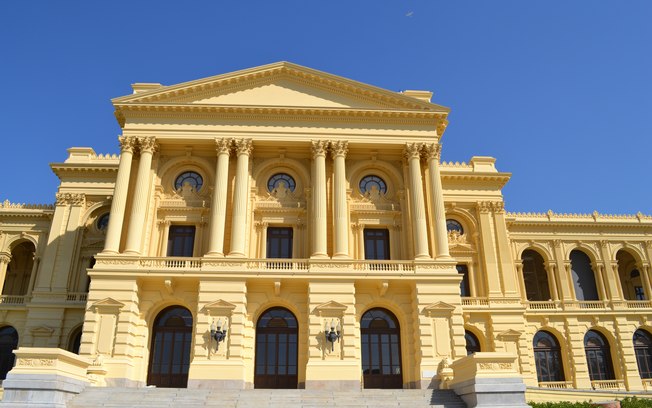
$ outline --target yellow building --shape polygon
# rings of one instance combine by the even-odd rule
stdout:
[[[152,83],[133,84],[133,94],[112,100],[122,132],[120,156],[96,154],[91,148],[71,148],[66,161],[50,165],[61,181],[54,206],[0,203],[0,280],[3,284],[0,313],[0,373],[3,379],[14,362],[11,350],[19,345],[17,371],[58,365],[42,361],[75,360],[63,351],[49,360],[28,351],[59,347],[76,353],[91,385],[180,387],[349,389],[450,387],[480,377],[517,378],[535,398],[549,390],[612,390],[642,392],[652,387],[652,348],[650,264],[652,260],[652,216],[505,212],[501,191],[511,174],[496,170],[494,158],[475,156],[467,163],[442,163],[439,156],[449,108],[431,103],[430,91],[393,92],[293,64],[282,62],[170,86]]]

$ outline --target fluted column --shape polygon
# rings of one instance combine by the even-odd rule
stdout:
[[[312,178],[313,186],[312,184],[313,209],[312,214],[313,248],[311,257],[316,258],[324,258],[328,257],[327,250],[327,208],[325,158],[327,145],[327,141],[312,141],[312,154],[314,162],[314,174]]]
[[[229,158],[231,147],[231,140],[225,139],[216,140],[217,160],[212,204],[211,205],[211,219],[209,237],[209,246],[207,256],[224,256],[224,245],[225,223],[227,200],[227,189],[229,162]]]
[[[0,253],[0,295],[1,295],[3,291],[6,278],[6,274],[8,266],[11,260],[11,254],[7,253]]]
[[[124,219],[130,175],[134,149],[136,142],[136,137],[120,137],[121,152],[117,177],[114,189],[107,232],[105,242],[104,253],[118,253]]]
[[[247,228],[247,210],[249,198],[249,158],[253,150],[252,139],[241,139],[235,141],[237,160],[235,185],[232,217],[231,236],[231,246],[229,256],[240,257],[245,257],[245,239]]]
[[[427,225],[425,213],[425,208],[420,161],[420,146],[416,143],[406,143],[404,154],[408,162],[410,193],[410,205],[413,228],[415,259],[425,259],[430,258],[428,247]]]
[[[443,190],[439,166],[441,151],[441,144],[432,143],[424,146],[424,153],[428,162],[431,197],[431,201],[433,206],[434,218],[436,259],[449,259],[450,257],[448,242],[448,237],[446,223],[446,217],[444,203]]]
[[[334,242],[334,258],[349,258],[349,231],[348,229],[349,221],[347,205],[347,196],[345,166],[345,158],[348,151],[348,142],[343,141],[331,142],[331,153],[333,157],[334,165],[334,184],[333,188],[334,218],[334,234],[333,238]]]
[[[556,269],[556,264],[553,262],[549,262],[546,266],[546,271],[548,274],[551,291],[552,300],[556,301],[560,300],[557,282]]]
[[[140,157],[136,182],[135,192],[130,215],[127,239],[125,252],[131,254],[140,254],[142,246],[143,230],[146,219],[148,197],[150,192],[150,173],[153,154],[157,147],[155,137],[139,138]]]

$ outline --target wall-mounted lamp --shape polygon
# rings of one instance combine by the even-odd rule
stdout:
[[[217,328],[214,319],[210,328],[210,337],[216,341],[216,351],[219,350],[219,343],[225,340],[227,333],[226,327],[222,331],[222,321],[220,318],[217,323]]]
[[[339,340],[341,336],[341,327],[338,319],[337,324],[335,326],[334,320],[331,320],[330,325],[326,322],[324,333],[327,341],[331,342],[331,346],[332,350],[330,351],[334,351],[334,342]],[[330,326],[330,331],[329,329]]]

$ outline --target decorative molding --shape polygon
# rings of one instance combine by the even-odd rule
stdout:
[[[65,206],[69,205],[74,206],[79,206],[83,207],[85,204],[85,194],[81,193],[56,193],[56,206]]]

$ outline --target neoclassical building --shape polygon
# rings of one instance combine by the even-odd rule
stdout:
[[[121,129],[119,155],[102,155],[89,148],[70,148],[66,161],[50,165],[60,180],[55,205],[0,204],[0,375],[3,379],[14,364],[13,348],[58,348],[74,352],[90,363],[87,379],[94,385],[124,386],[333,389],[451,387],[474,376],[494,375],[520,379],[532,394],[549,390],[610,390],[644,392],[652,388],[651,215],[506,213],[501,190],[511,175],[496,168],[494,158],[477,156],[465,164],[439,160],[449,108],[432,103],[430,91],[389,91],[294,64],[282,62],[170,86],[153,83],[134,83],[133,94],[112,100]]]

